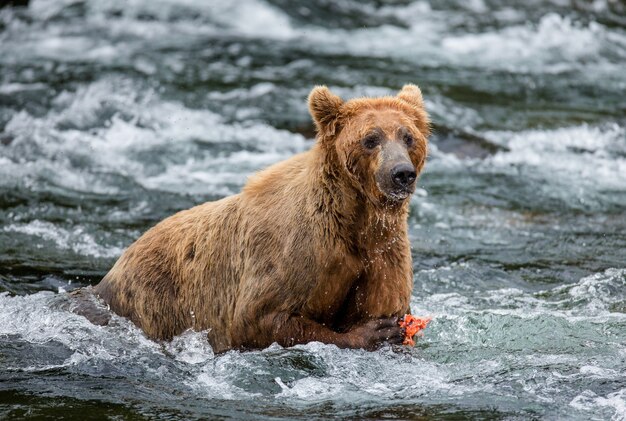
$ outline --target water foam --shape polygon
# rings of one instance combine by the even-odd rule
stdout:
[[[96,257],[103,257],[108,258],[120,256],[124,248],[112,246],[104,246],[97,243],[94,238],[85,227],[79,226],[69,230],[46,221],[35,220],[27,223],[14,223],[3,227],[3,231],[8,232],[16,232],[40,238],[44,240],[53,242],[57,248],[73,251],[78,254]],[[45,247],[45,244],[39,244],[38,247]]]
[[[488,140],[505,148],[482,161],[470,160],[463,162],[446,158],[434,161],[431,170],[438,171],[471,169],[479,174],[503,174],[512,179],[524,179],[528,183],[535,183],[542,186],[534,190],[525,192],[532,201],[530,206],[548,206],[552,203],[558,203],[559,208],[565,206],[590,210],[619,206],[626,184],[625,132],[623,127],[616,124],[597,127],[586,125],[549,130],[530,130],[518,132],[496,131],[483,133]],[[498,194],[507,198],[506,186],[502,185]],[[511,197],[513,201],[523,199]]]
[[[570,406],[583,411],[592,411],[596,409],[611,409],[615,411],[611,417],[611,421],[622,421],[626,420],[626,387],[616,392],[610,393],[605,396],[601,396],[590,390],[586,390],[579,394],[570,402]]]
[[[65,33],[65,28],[56,27],[56,36],[51,36],[49,28],[45,38],[36,34],[20,39],[22,47],[25,43],[29,48],[4,47],[14,55],[30,55],[67,60],[88,59],[99,61],[128,60],[143,47],[142,40],[168,45],[184,37],[189,41],[214,34],[270,39],[280,42],[298,42],[318,51],[373,57],[394,57],[421,64],[471,66],[505,69],[511,72],[558,72],[581,68],[619,70],[614,57],[626,58],[626,36],[597,23],[582,24],[555,13],[547,13],[537,21],[507,26],[501,29],[459,33],[455,14],[433,9],[427,2],[413,2],[408,5],[389,5],[380,7],[362,6],[359,10],[376,20],[392,17],[402,22],[402,26],[386,23],[369,28],[330,29],[319,26],[297,24],[286,14],[272,5],[259,0],[244,0],[235,6],[219,1],[204,2],[189,0],[181,3],[168,0],[149,2],[139,0],[131,2],[100,2],[90,1],[86,3],[86,20],[116,38],[125,38],[111,49],[96,39]],[[46,21],[59,14],[70,3],[33,1],[30,10],[36,19]],[[503,11],[498,15],[506,24],[516,12],[512,10],[508,14]],[[140,19],[144,15],[155,16],[155,20]],[[112,19],[111,14],[122,14],[121,19]],[[171,37],[172,30],[177,37]]]
[[[500,167],[523,166],[532,168],[534,172],[543,173],[548,181],[556,179],[563,183],[569,183],[575,180],[576,186],[588,186],[597,189],[598,185],[608,189],[622,190],[626,184],[626,159],[623,155],[626,151],[626,132],[623,127],[614,124],[606,127],[595,127],[586,125],[549,130],[532,130],[520,132],[486,132],[485,136],[494,143],[506,146],[509,150],[496,153],[487,163]]]
[[[582,318],[600,322],[609,318],[615,320],[624,320],[626,315],[614,309],[613,305],[618,304],[626,298],[626,268],[612,268],[582,278],[574,283],[536,292],[531,294],[519,288],[499,288],[482,291],[477,290],[458,292],[435,293],[422,300],[413,299],[412,306],[424,312],[460,315],[469,312],[495,313],[523,318],[535,318],[545,315],[567,318],[572,321],[578,321]],[[459,267],[445,267],[427,270],[415,275],[420,282],[427,277],[436,277],[438,282],[454,283],[458,276],[467,277],[470,268],[466,264]],[[461,284],[453,287],[460,290]]]
[[[10,160],[0,171],[10,174],[24,174],[21,183],[35,185],[41,180],[51,180],[56,184],[72,190],[98,192],[102,194],[119,194],[119,184],[108,184],[102,173],[114,173],[133,180],[146,188],[176,192],[227,194],[236,193],[245,182],[247,174],[304,150],[308,147],[304,137],[281,130],[261,122],[229,123],[223,121],[223,117],[206,110],[189,109],[180,103],[159,100],[150,90],[141,94],[131,88],[124,79],[102,79],[74,92],[63,92],[54,100],[56,110],[43,117],[34,117],[23,111],[14,115],[4,130],[15,139],[5,151],[4,161]],[[234,149],[231,153],[216,153],[206,146],[232,144]],[[14,177],[7,177],[5,182],[16,182]]]
[[[32,295],[11,297],[6,293],[0,293],[0,335],[15,335],[30,343],[38,344],[54,341],[59,342],[69,349],[81,355],[73,356],[71,360],[65,361],[69,364],[85,358],[106,359],[125,358],[148,350],[152,351],[159,348],[157,344],[147,339],[140,330],[127,321],[116,317],[112,327],[105,327],[93,325],[83,317],[67,311],[63,304],[67,302],[65,294],[55,294],[48,292],[40,292]],[[106,335],[107,331],[116,334],[111,336]]]
[[[536,66],[541,66],[543,71],[556,71],[567,70],[569,65],[563,64],[598,60],[601,56],[601,50],[607,42],[605,29],[600,25],[592,22],[586,27],[574,23],[570,18],[551,13],[542,17],[536,25],[530,24],[508,27],[500,31],[447,37],[442,40],[442,47],[457,60],[468,59],[473,62],[478,61],[494,67],[503,67],[510,71],[533,71]]]

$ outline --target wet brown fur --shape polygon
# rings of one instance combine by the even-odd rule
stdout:
[[[310,150],[267,168],[251,178],[240,194],[200,205],[173,215],[152,228],[130,246],[94,290],[118,314],[129,318],[153,338],[167,340],[187,329],[209,330],[208,339],[216,352],[237,348],[261,348],[276,342],[284,346],[317,341],[348,347],[371,348],[374,343],[401,334],[398,328],[379,320],[401,316],[408,311],[412,285],[412,265],[407,229],[408,200],[398,202],[388,199],[378,188],[374,175],[381,164],[377,154],[364,151],[360,141],[374,127],[380,128],[388,139],[396,139],[399,126],[408,129],[416,142],[407,152],[418,173],[424,165],[429,125],[419,89],[409,84],[396,97],[364,98],[344,102],[324,87],[314,89],[309,98],[309,106],[318,130],[317,141]],[[373,339],[376,330],[385,332]]]

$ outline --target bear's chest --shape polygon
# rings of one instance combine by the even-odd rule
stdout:
[[[330,257],[317,273],[313,288],[309,297],[305,305],[305,311],[306,315],[321,323],[332,325],[336,315],[342,311],[342,306],[345,302],[352,288],[356,283],[363,271],[363,265],[360,259],[355,256],[349,255],[344,255],[340,257]]]

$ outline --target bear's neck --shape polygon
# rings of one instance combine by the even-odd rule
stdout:
[[[365,249],[369,250],[387,245],[397,240],[400,235],[407,235],[407,227],[408,205],[402,205],[391,210],[387,207],[371,206],[364,206],[359,214],[353,228],[356,244]]]

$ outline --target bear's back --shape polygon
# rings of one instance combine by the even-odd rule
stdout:
[[[233,262],[234,250],[239,248],[237,235],[239,223],[239,194],[214,202],[209,202],[180,212],[165,219],[144,234],[123,253],[116,263],[94,290],[119,316],[127,317],[144,330],[150,338],[168,340],[187,329],[203,330],[211,328],[210,337],[219,338],[214,346],[228,346],[230,339],[229,328],[232,312],[227,303],[232,302],[237,291],[238,273],[237,262]]]

